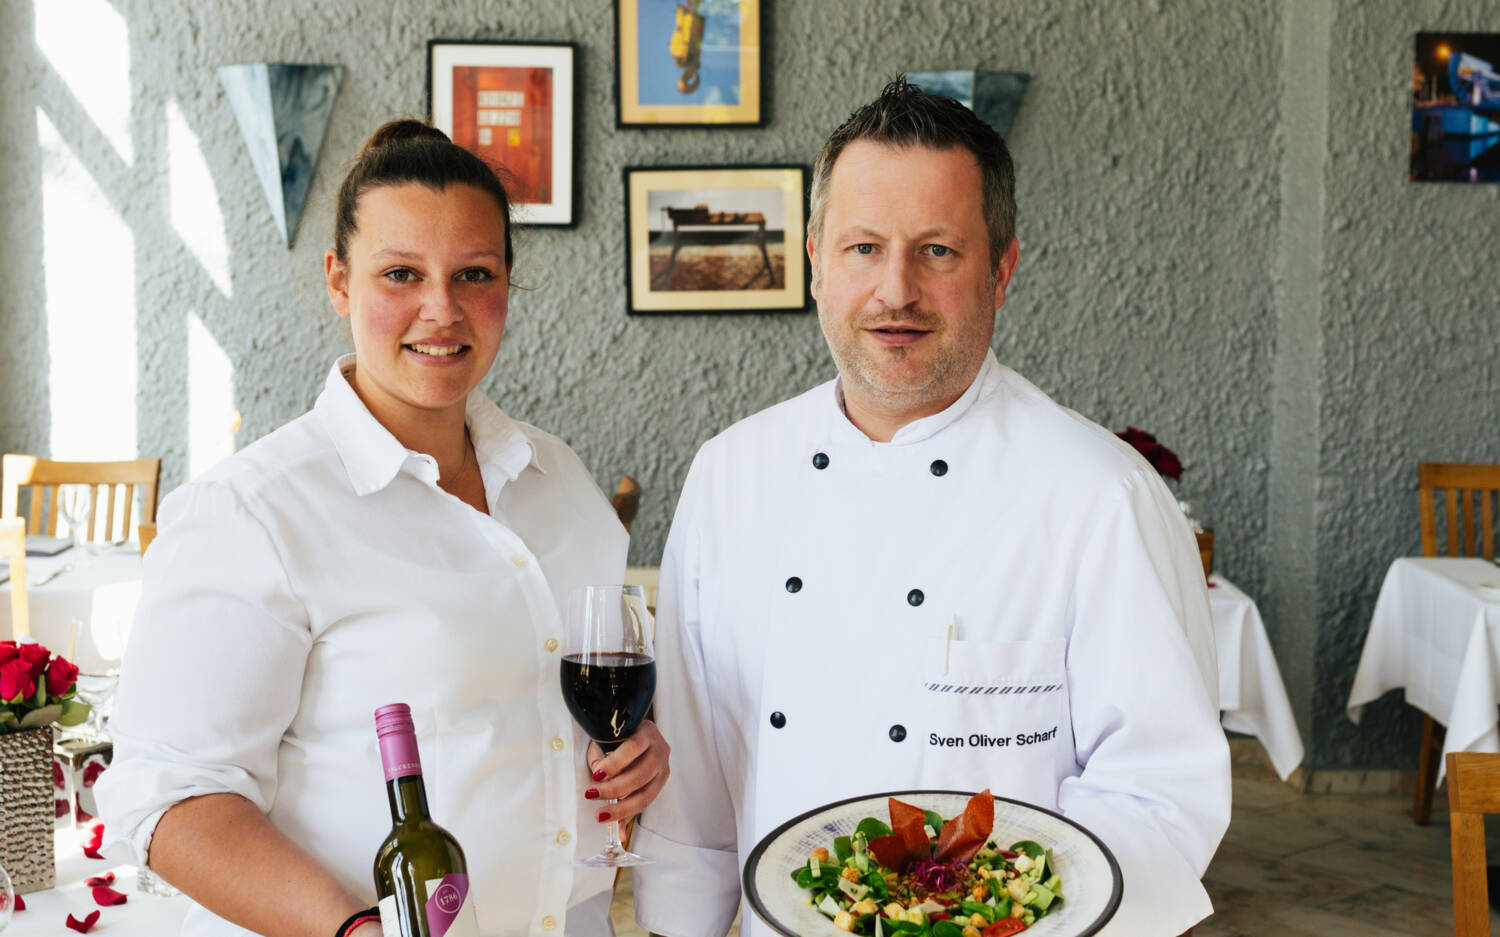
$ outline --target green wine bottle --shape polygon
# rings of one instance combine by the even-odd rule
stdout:
[[[396,702],[376,709],[375,720],[393,825],[392,830],[377,852],[373,866],[383,937],[478,937],[477,921],[470,893],[464,854],[454,837],[430,819],[413,723],[408,705]]]

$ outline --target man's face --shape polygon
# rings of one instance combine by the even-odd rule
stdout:
[[[861,416],[890,424],[891,432],[908,422],[942,410],[960,396],[978,374],[992,339],[995,311],[1004,303],[1006,287],[1018,259],[1014,240],[995,269],[991,269],[988,233],[982,210],[981,175],[977,160],[966,148],[893,147],[861,139],[846,147],[833,166],[820,242],[807,241],[821,326],[841,375],[846,406],[855,424],[870,434]]]

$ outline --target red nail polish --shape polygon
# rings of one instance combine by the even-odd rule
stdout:
[[[597,788],[588,788],[584,793],[584,797],[587,799],[596,799],[600,796]]]
[[[606,772],[602,770],[595,770],[592,775],[592,779],[596,781],[603,781],[606,777]]]
[[[607,811],[601,811],[598,816],[598,821],[602,823],[610,820],[611,814]]]

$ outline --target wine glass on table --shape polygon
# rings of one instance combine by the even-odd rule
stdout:
[[[656,683],[651,619],[642,587],[627,585],[597,585],[580,587],[571,594],[565,622],[565,642],[561,668],[562,697],[576,721],[606,754],[617,748],[641,724],[650,706]],[[630,852],[620,845],[617,820],[609,823],[608,842],[599,853],[577,863],[589,867],[620,868],[654,861]]]

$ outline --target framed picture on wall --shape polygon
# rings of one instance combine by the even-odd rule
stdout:
[[[808,308],[808,265],[805,253],[808,167],[795,165],[628,167],[624,170],[627,230],[627,308],[629,313],[796,312]]]
[[[761,0],[614,0],[617,47],[617,125],[623,127],[686,126],[759,126],[765,122],[761,52]]]
[[[576,223],[575,136],[576,45],[569,43],[542,44],[498,41],[430,40],[427,45],[429,116],[434,125],[449,135],[455,142],[506,172],[517,224],[570,226]]]

